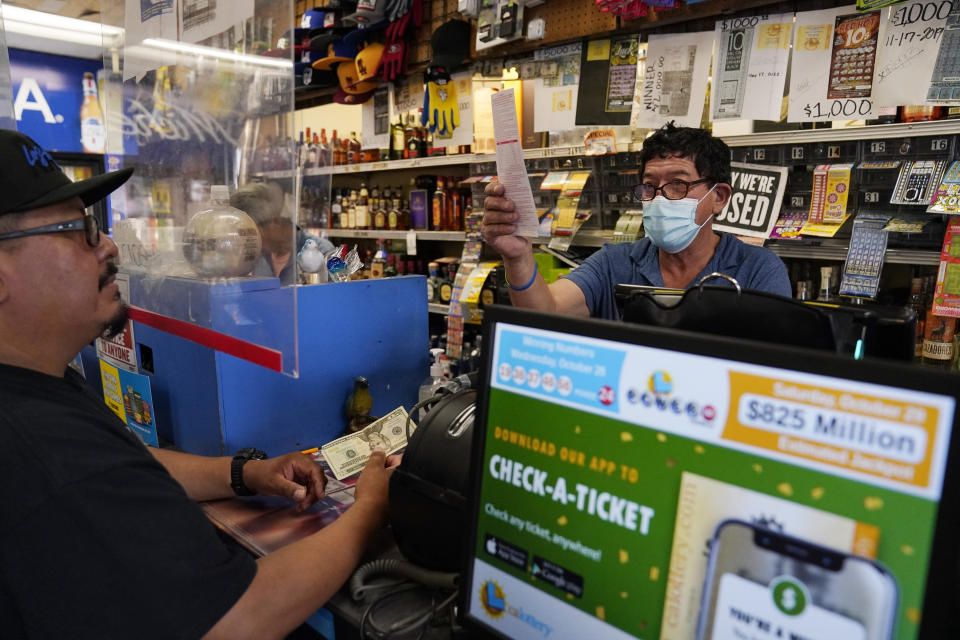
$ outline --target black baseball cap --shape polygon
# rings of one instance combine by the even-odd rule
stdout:
[[[85,207],[98,202],[125,183],[133,173],[132,167],[96,176],[85,180],[74,182],[69,179],[47,151],[26,135],[12,130],[0,129],[0,215],[21,212],[43,207],[76,197],[82,200]]]
[[[470,56],[471,25],[463,20],[455,19],[444,23],[434,31],[431,37],[432,56],[431,65],[443,66],[448,71],[453,71],[460,67],[463,60]]]

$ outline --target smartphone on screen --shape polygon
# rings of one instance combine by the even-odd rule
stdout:
[[[733,640],[744,637],[777,639],[795,637],[811,640],[887,640],[892,639],[897,609],[898,588],[893,576],[879,564],[869,559],[828,548],[739,520],[726,520],[718,526],[711,541],[697,630],[697,640]]]

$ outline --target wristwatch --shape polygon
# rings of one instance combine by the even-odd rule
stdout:
[[[231,463],[231,486],[237,496],[251,496],[257,494],[245,485],[242,472],[244,464],[250,460],[262,460],[268,457],[264,451],[254,448],[241,448],[234,456]]]

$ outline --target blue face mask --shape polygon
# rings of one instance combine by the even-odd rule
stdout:
[[[653,200],[644,202],[642,206],[643,214],[643,228],[654,245],[668,253],[677,253],[688,247],[696,237],[703,225],[697,225],[695,220],[698,204],[717,186],[715,184],[701,199],[687,198],[670,200],[658,194]]]

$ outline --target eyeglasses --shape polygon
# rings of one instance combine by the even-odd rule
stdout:
[[[677,200],[686,197],[690,188],[699,184],[710,182],[710,178],[704,178],[693,181],[673,180],[659,187],[649,183],[644,183],[634,186],[634,195],[642,201],[651,201],[659,190],[666,199],[673,200]]]
[[[11,232],[0,235],[0,240],[12,239],[37,235],[49,234],[72,231],[84,231],[87,244],[95,249],[100,243],[100,229],[96,218],[91,215],[84,215],[83,217],[64,222]]]

